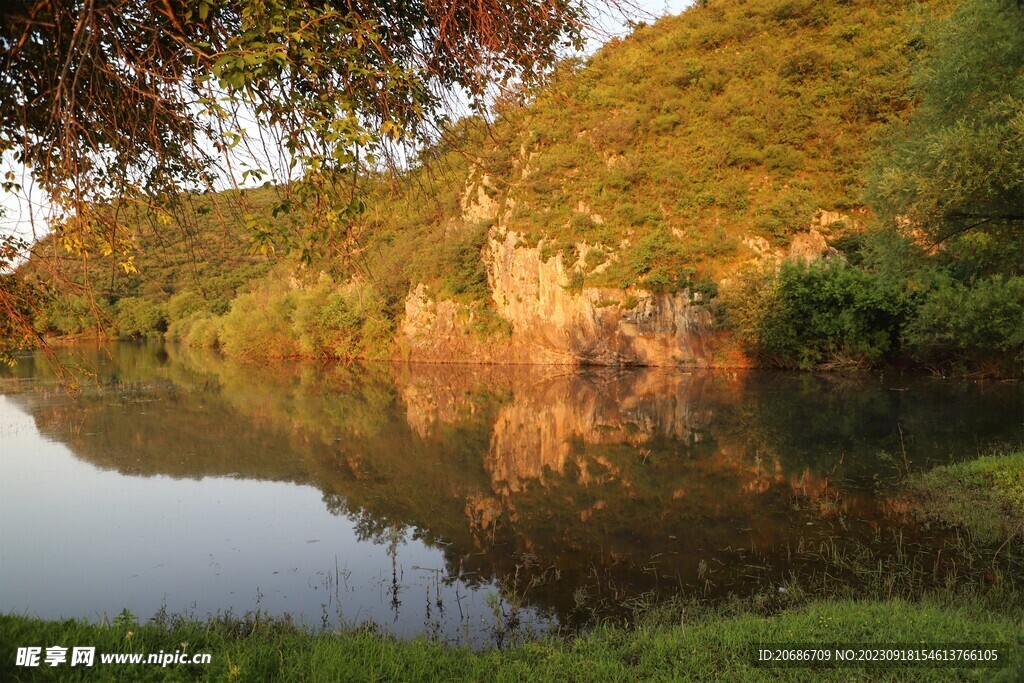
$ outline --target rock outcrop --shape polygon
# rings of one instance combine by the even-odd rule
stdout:
[[[636,288],[618,289],[571,285],[588,248],[581,246],[579,262],[569,263],[562,252],[545,259],[540,245],[527,246],[521,233],[494,227],[482,252],[496,312],[511,325],[511,334],[496,340],[473,333],[474,310],[451,301],[435,301],[426,285],[418,285],[407,297],[401,333],[406,359],[435,362],[528,363],[705,367],[710,366],[713,317],[697,296],[686,291],[669,294],[657,294]]]
[[[840,252],[828,244],[824,236],[814,228],[805,233],[799,233],[793,237],[788,250],[787,258],[792,261],[801,261],[806,263],[822,259],[827,259],[841,257]]]

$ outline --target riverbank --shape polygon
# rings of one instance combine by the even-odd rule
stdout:
[[[906,486],[915,500],[914,516],[922,521],[960,528],[970,534],[975,542],[985,544],[1024,544],[1024,449],[996,453],[951,465],[941,466],[909,478]]]
[[[122,616],[103,626],[76,621],[55,622],[10,615],[0,617],[0,676],[6,680],[50,680],[58,673],[61,680],[190,680],[287,681],[332,680],[360,681],[563,680],[591,681],[691,679],[696,680],[806,680],[813,670],[815,680],[1020,680],[1024,670],[1024,610],[994,611],[982,603],[950,606],[931,599],[919,602],[822,600],[768,616],[722,608],[679,610],[670,626],[663,611],[658,623],[627,629],[605,625],[572,638],[548,638],[498,650],[480,652],[421,639],[401,642],[368,629],[334,633],[313,633],[295,626],[289,620],[214,618],[204,622],[167,618],[140,625]],[[821,645],[848,646],[897,646],[928,649],[955,646],[998,651],[998,665],[884,664],[810,668],[805,666],[769,667],[755,664],[757,649]],[[51,645],[96,647],[97,659],[92,669],[66,664],[28,668],[15,666],[16,647],[35,646],[45,649]],[[210,653],[209,665],[168,665],[100,664],[101,653],[160,653]]]

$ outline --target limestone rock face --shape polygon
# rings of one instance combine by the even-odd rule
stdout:
[[[787,257],[791,260],[809,262],[824,258],[833,258],[839,256],[839,252],[828,244],[824,236],[814,228],[805,233],[800,233],[795,236],[790,244]]]
[[[487,189],[493,189],[489,176],[484,174],[478,183],[469,183],[460,201],[463,222],[467,224],[494,219],[498,212],[498,203],[488,194]]]
[[[442,362],[533,363],[707,367],[710,363],[713,318],[707,308],[687,292],[656,294],[638,289],[616,289],[589,287],[570,287],[571,278],[580,263],[568,263],[561,253],[543,260],[540,246],[525,246],[521,234],[492,227],[483,255],[496,311],[513,326],[511,336],[500,340],[482,338],[471,332],[474,312],[450,301],[434,301],[426,287],[420,284],[407,298],[402,343],[410,360]],[[588,247],[579,248],[581,260],[585,257]]]

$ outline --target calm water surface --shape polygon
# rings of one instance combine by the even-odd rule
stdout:
[[[348,368],[305,364],[254,367],[181,347],[118,345],[68,350],[64,359],[93,373],[81,392],[69,396],[41,356],[27,357],[0,380],[0,611],[97,619],[127,609],[144,618],[161,608],[200,616],[224,611],[290,613],[310,626],[373,622],[400,636],[426,635],[483,644],[577,622],[592,604],[615,607],[640,594],[720,596],[749,593],[776,582],[821,571],[814,547],[855,541],[883,552],[899,537],[928,554],[928,536],[910,522],[895,482],[908,473],[1024,440],[1024,400],[1017,384],[944,382],[927,378],[839,379],[775,374],[687,373],[668,370],[602,370],[374,365]]]

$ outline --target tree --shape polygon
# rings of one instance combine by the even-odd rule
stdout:
[[[143,205],[164,221],[188,194],[211,190],[220,177],[234,181],[270,180],[284,192],[276,213],[304,209],[301,234],[285,235],[287,246],[301,249],[306,258],[326,244],[349,244],[351,218],[361,210],[355,183],[395,143],[422,141],[443,119],[452,89],[462,89],[476,108],[484,106],[489,86],[534,81],[555,63],[563,45],[580,44],[585,13],[580,0],[7,0],[0,9],[0,154],[26,167],[57,212],[50,228],[69,251],[85,254],[94,249],[118,255],[123,269],[132,270],[132,241],[117,218],[124,207]],[[253,233],[266,249],[280,238],[256,225]],[[5,252],[0,270],[8,271],[19,254]],[[0,284],[0,300],[13,296],[14,288]],[[15,190],[15,177],[6,178],[4,190]]]
[[[0,149],[25,164],[53,201],[81,212],[87,202],[106,202],[121,196],[161,196],[207,187],[214,162],[210,152],[238,145],[244,134],[238,112],[249,113],[283,145],[287,164],[296,164],[303,175],[349,171],[383,140],[419,133],[439,110],[452,86],[463,87],[479,105],[488,83],[534,78],[555,61],[561,41],[579,41],[583,10],[575,0],[456,1],[268,0],[13,0],[0,11],[0,45],[4,49],[0,82]]]
[[[33,345],[36,340],[36,335],[31,323],[34,302],[38,300],[38,294],[26,281],[4,266],[11,261],[28,246],[23,241],[12,236],[0,235],[0,362],[7,361],[21,348]]]
[[[1024,221],[1024,19],[1024,5],[1016,0],[967,0],[955,9],[914,69],[913,84],[919,99],[918,106],[884,146],[869,183],[869,199],[884,214],[904,217],[925,231],[935,243],[970,232],[984,232],[1004,242],[1020,243]]]

